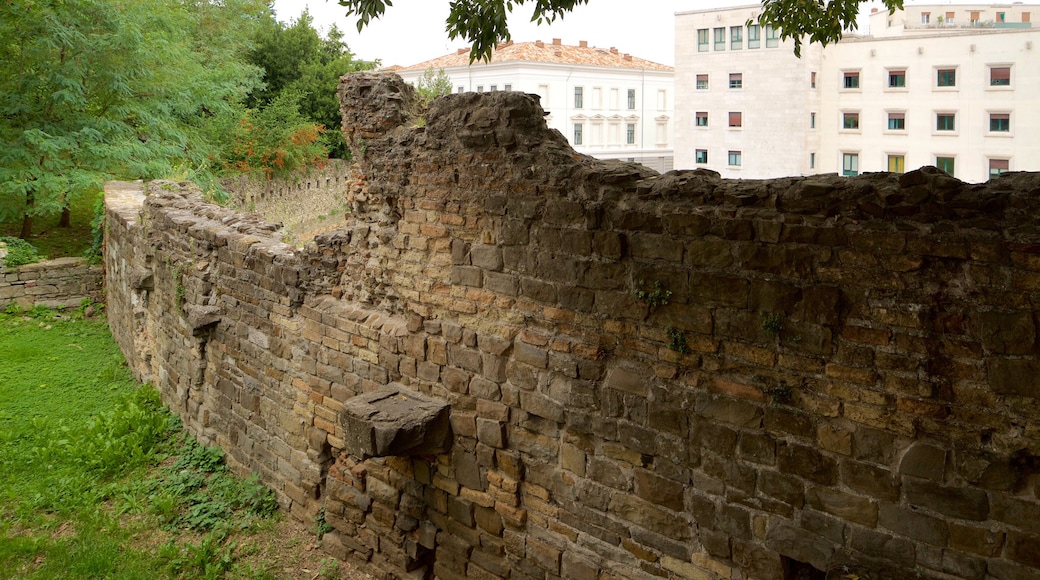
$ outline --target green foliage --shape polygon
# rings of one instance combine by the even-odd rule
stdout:
[[[91,247],[86,251],[85,256],[91,263],[98,263],[102,257],[104,240],[105,209],[104,196],[104,192],[100,191],[95,197],[94,207],[93,205],[94,217],[90,222],[91,234]]]
[[[416,87],[422,103],[425,106],[433,99],[439,96],[450,94],[452,89],[451,79],[445,72],[443,68],[435,72],[432,66],[424,70],[423,76],[418,79]]]
[[[673,351],[683,354],[689,354],[692,352],[689,347],[685,334],[682,330],[675,327],[668,327],[666,331],[669,337],[669,341],[668,348]]]
[[[218,531],[223,533],[233,529],[244,529],[254,524],[257,519],[271,516],[279,508],[273,493],[259,482],[256,475],[241,481],[229,473],[225,464],[223,451],[218,448],[201,446],[192,438],[184,436],[177,460],[162,471],[159,477],[151,483],[149,494],[153,511],[162,525],[170,529],[186,529],[198,532]]]
[[[252,91],[247,102],[252,109],[262,109],[286,94],[297,94],[298,113],[302,119],[322,129],[320,139],[330,157],[349,158],[349,152],[340,132],[341,116],[337,92],[340,77],[351,72],[373,69],[378,63],[355,60],[353,55],[343,41],[343,34],[333,24],[323,38],[315,29],[312,16],[305,10],[298,19],[288,24],[277,21],[269,13],[261,22],[254,37],[255,45],[246,58],[264,71],[265,85]]]
[[[335,530],[326,520],[326,510],[325,506],[322,506],[319,511],[314,520],[315,521],[317,538],[321,539],[325,534]]]
[[[0,237],[0,247],[7,250],[6,256],[0,256],[0,267],[11,269],[39,261],[41,257],[36,247],[26,241],[19,238],[9,237]]]
[[[763,9],[757,21],[763,26],[770,25],[778,31],[782,40],[790,38],[794,40],[794,54],[800,57],[802,44],[805,37],[811,42],[817,42],[825,46],[840,40],[845,30],[853,30],[857,28],[856,18],[861,4],[864,0],[831,0],[827,2],[820,2],[813,0],[763,0]],[[903,0],[883,0],[885,7],[890,10],[901,9],[903,5]]]
[[[235,39],[265,5],[261,0],[167,2],[163,0],[14,0],[0,3],[0,125],[0,219],[24,215],[23,238],[33,217],[53,214],[68,206],[75,197],[97,190],[108,177],[149,178],[167,176],[177,165],[205,163],[218,148],[204,131],[209,118],[224,116],[259,79],[259,71],[233,56],[244,49],[243,41]]]
[[[299,112],[300,93],[284,91],[262,109],[245,111],[233,133],[233,140],[229,149],[224,153],[223,164],[225,169],[241,172],[263,172],[267,178],[286,175],[302,167],[323,165],[327,157],[327,151],[319,139],[323,131],[322,127],[305,119]]]
[[[224,465],[222,452],[200,446],[185,435],[176,435],[180,422],[160,406],[154,389],[136,386],[103,321],[69,320],[43,308],[11,315],[0,314],[0,449],[0,538],[0,576],[24,578],[219,578],[235,576],[240,551],[238,538],[278,508],[272,493],[252,478],[245,481],[234,478]],[[119,453],[128,466],[94,457],[100,448],[102,455]],[[156,466],[173,450],[180,454],[165,467]],[[138,458],[150,458],[135,467]]]
[[[761,326],[763,330],[773,337],[779,337],[784,327],[783,315],[776,313],[772,313],[770,314],[762,313],[762,322]]]
[[[153,459],[170,427],[169,414],[162,405],[157,390],[147,386],[138,389],[116,403],[114,407],[90,418],[84,427],[61,424],[54,428],[46,444],[33,450],[40,461],[52,461],[59,459],[103,475],[111,475],[146,464]]]
[[[663,289],[660,281],[656,280],[650,285],[644,280],[639,280],[633,293],[636,297],[647,304],[651,312],[655,311],[659,306],[667,305],[672,294],[669,290]]]

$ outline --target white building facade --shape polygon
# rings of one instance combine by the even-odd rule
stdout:
[[[583,41],[577,46],[565,45],[558,38],[552,42],[508,43],[495,49],[491,62],[470,64],[468,50],[395,70],[403,79],[415,84],[427,69],[442,70],[451,79],[455,92],[518,91],[539,95],[549,127],[559,130],[577,151],[602,159],[621,159],[635,161],[662,172],[673,169],[674,93],[674,71],[672,67],[640,59],[611,48],[590,47]]]
[[[932,164],[967,182],[980,182],[1008,170],[1040,170],[1040,67],[1035,50],[1040,50],[1040,30],[1031,28],[1030,16],[1037,6],[915,6],[894,13],[880,12],[871,15],[871,36],[850,36],[831,46],[803,45],[801,60],[793,55],[793,41],[779,42],[773,31],[746,24],[757,19],[761,6],[682,13],[676,15],[676,168],[708,167],[729,178],[764,178],[834,172],[851,175],[869,171],[901,172]]]

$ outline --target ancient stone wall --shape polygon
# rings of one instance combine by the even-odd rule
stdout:
[[[99,265],[91,265],[83,258],[68,257],[44,261],[8,269],[0,265],[0,308],[13,302],[23,308],[30,308],[37,305],[53,308],[66,308],[80,306],[84,299],[94,302],[103,300],[103,268]]]
[[[836,577],[1026,579],[1040,575],[1040,366],[1038,332],[1040,289],[1040,174],[1013,174],[972,186],[929,168],[903,175],[829,176],[729,182],[708,171],[655,173],[637,165],[599,161],[573,153],[560,134],[546,130],[536,98],[518,93],[462,94],[438,98],[420,120],[411,89],[393,75],[361,73],[344,78],[344,131],[357,161],[348,194],[351,220],[301,250],[281,243],[275,228],[245,214],[207,205],[182,184],[152,183],[148,198],[113,187],[108,195],[108,305],[114,333],[141,377],[155,382],[191,431],[223,446],[241,471],[258,471],[296,516],[309,519],[321,507],[333,531],[325,535],[324,549],[386,578],[802,578],[813,568]],[[344,410],[354,397],[391,384],[450,404],[451,449],[444,453],[368,458],[345,434]]]

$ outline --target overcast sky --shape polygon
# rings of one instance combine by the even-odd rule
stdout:
[[[638,57],[663,64],[674,65],[674,13],[725,6],[741,6],[755,4],[747,0],[590,0],[589,4],[578,7],[561,21],[548,25],[535,26],[530,20],[532,3],[513,12],[509,22],[510,31],[515,42],[550,41],[554,38],[561,38],[565,44],[574,45],[585,39],[590,45],[605,48],[614,47]],[[366,60],[381,59],[383,65],[411,65],[453,52],[468,45],[461,39],[449,40],[444,29],[449,7],[449,0],[395,0],[380,20],[372,22],[360,35],[356,28],[356,18],[346,18],[346,10],[334,0],[275,0],[274,5],[279,20],[288,21],[296,18],[304,8],[309,8],[317,27],[323,31],[333,22],[345,33],[348,46],[358,58]],[[872,6],[882,6],[879,0],[872,0],[861,5],[861,14],[867,14]],[[949,4],[949,1],[922,1],[908,0],[906,4]],[[860,32],[866,32],[864,22]]]

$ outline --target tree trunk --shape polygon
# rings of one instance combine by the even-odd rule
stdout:
[[[26,206],[20,237],[23,239],[28,240],[32,233],[32,224],[33,220],[32,215],[32,211],[34,203],[34,197],[32,193],[28,193],[26,200]]]
[[[68,228],[71,226],[70,219],[70,209],[67,204],[65,207],[63,207],[58,227],[64,228]]]

